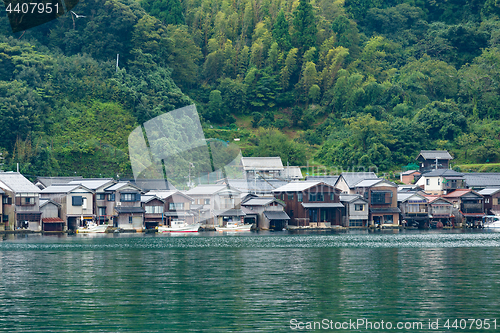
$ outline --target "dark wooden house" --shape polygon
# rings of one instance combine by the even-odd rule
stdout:
[[[484,199],[482,195],[470,189],[458,189],[442,197],[453,203],[454,208],[453,212],[456,218],[457,222],[466,224],[471,227],[478,226],[482,225],[482,218],[485,214],[484,213]]]
[[[419,163],[420,167],[420,172],[425,172],[430,171],[436,169],[449,169],[449,161],[453,159],[449,152],[445,150],[421,150],[419,154],[416,159]]]
[[[293,182],[278,188],[273,191],[275,198],[281,200],[285,203],[285,211],[290,218],[289,225],[296,226],[323,227],[328,227],[334,225],[341,225],[342,219],[342,208],[344,207],[339,198],[340,191],[334,187],[323,182],[309,182]]]
[[[379,226],[399,226],[399,218],[400,210],[397,205],[397,185],[384,179],[378,178],[380,179],[370,179],[364,180],[356,184],[354,189],[355,193],[364,197],[369,202],[369,224]]]

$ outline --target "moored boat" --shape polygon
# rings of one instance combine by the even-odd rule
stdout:
[[[486,228],[499,228],[500,230],[500,216],[490,215],[488,215],[483,217],[483,227]]]
[[[246,231],[250,231],[253,225],[254,224],[244,224],[236,222],[230,222],[232,221],[228,222],[227,222],[225,226],[217,226],[215,227],[217,231],[222,232],[227,232]]]
[[[200,223],[190,224],[188,224],[184,221],[176,220],[172,220],[170,226],[159,226],[157,227],[157,231],[158,233],[179,232],[198,232],[199,229],[201,225]]]
[[[110,225],[105,225],[107,224],[101,225],[99,225],[93,222],[88,222],[86,226],[84,227],[79,227],[76,231],[76,233],[105,233],[108,227],[110,227]]]

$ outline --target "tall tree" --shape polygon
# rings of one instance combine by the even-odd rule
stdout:
[[[168,25],[170,24],[177,25],[184,24],[185,22],[182,6],[180,0],[142,0],[141,3],[142,6],[147,12],[161,20],[164,24]]]
[[[294,44],[299,50],[301,54],[306,50],[315,45],[316,39],[317,29],[312,5],[309,2],[309,0],[300,0],[299,4],[294,12],[294,16],[293,23],[294,31],[293,36]]]
[[[283,10],[280,10],[276,19],[272,32],[273,36],[281,50],[288,51],[291,47],[291,38],[289,32],[289,25],[287,21]]]

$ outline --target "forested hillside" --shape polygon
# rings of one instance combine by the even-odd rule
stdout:
[[[85,18],[67,15],[22,34],[12,34],[5,14],[0,20],[0,149],[6,157],[4,162],[9,169],[19,161],[23,172],[44,175],[114,176],[130,174],[126,145],[131,129],[161,113],[195,102],[203,117],[206,135],[227,140],[238,138],[244,155],[281,156],[286,164],[306,165],[306,161],[331,167],[376,166],[382,171],[399,169],[413,160],[420,149],[449,149],[458,162],[477,163],[500,161],[500,3],[494,0],[444,1],[396,0],[389,1],[373,0],[297,0],[81,0],[74,10]],[[115,69],[117,53],[119,57],[119,70]]]

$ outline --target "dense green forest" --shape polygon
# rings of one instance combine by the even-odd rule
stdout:
[[[297,165],[314,164],[345,170],[359,166],[376,166],[380,171],[397,170],[412,162],[420,149],[448,149],[455,157],[455,163],[500,162],[500,2],[493,0],[457,0],[439,1],[407,0],[126,0],[81,0],[74,11],[86,17],[80,18],[67,14],[54,21],[21,33],[12,34],[5,14],[0,17],[0,150],[4,157],[4,169],[13,169],[18,162],[23,172],[34,175],[130,176],[131,172],[127,152],[127,136],[136,126],[160,114],[195,102],[201,114],[206,135],[229,141],[236,137],[245,156],[282,156],[283,162]],[[119,69],[115,64],[119,53]]]

